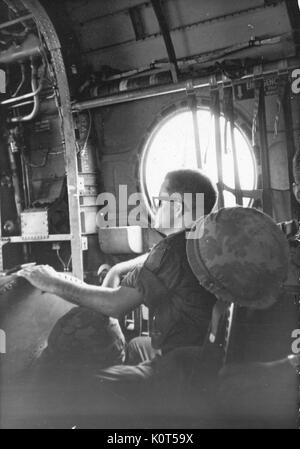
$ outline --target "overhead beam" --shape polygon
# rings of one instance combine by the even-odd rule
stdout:
[[[0,24],[0,30],[8,28],[22,22],[33,19],[33,15],[32,14],[28,14],[28,15],[23,16],[10,21],[5,22],[1,23]]]
[[[141,12],[141,8],[139,6],[135,6],[129,9],[129,14],[135,34],[136,38],[136,40],[143,40],[147,36]]]
[[[173,66],[175,70],[177,79],[173,81],[178,81],[179,70],[178,67],[176,55],[173,43],[171,37],[168,25],[163,11],[162,6],[161,0],[151,0],[151,3],[158,21],[161,33],[163,37],[168,55],[169,61]]]
[[[93,17],[81,21],[80,24],[82,26],[89,26],[92,22],[96,22],[102,20],[104,20],[110,17],[112,17],[123,14],[127,14],[129,13],[131,8],[126,7],[128,8],[124,8],[101,15],[93,15]],[[149,7],[151,6],[150,1],[146,1],[138,4],[132,8],[137,8],[141,10],[143,8]]]

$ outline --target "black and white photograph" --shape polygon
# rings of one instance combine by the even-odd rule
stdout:
[[[26,430],[99,430],[102,447],[117,445],[132,447],[167,445],[200,446],[200,431],[218,429],[300,429],[300,0],[0,0],[0,430]]]

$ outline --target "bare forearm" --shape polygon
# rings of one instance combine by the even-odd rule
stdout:
[[[59,275],[55,281],[52,292],[56,295],[71,303],[87,308],[111,317],[118,318],[123,314],[136,307],[140,303],[139,293],[127,288],[121,287],[114,289],[95,286],[86,284],[73,277],[64,275]]]
[[[67,301],[80,306],[85,307],[104,314],[105,315],[112,316],[113,312],[113,305],[110,296],[112,296],[112,289],[106,289],[91,285],[86,284],[73,277],[66,275],[59,275],[55,281],[53,287],[53,293]]]
[[[114,288],[108,288],[85,284],[72,276],[56,272],[53,268],[47,265],[42,265],[24,269],[18,272],[17,276],[24,278],[32,285],[36,288],[42,291],[54,294],[71,303],[99,312],[105,315],[117,318],[123,314],[128,312],[139,306],[143,302],[142,292],[138,289],[122,286]]]

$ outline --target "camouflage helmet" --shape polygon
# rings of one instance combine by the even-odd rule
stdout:
[[[83,367],[88,366],[100,369],[123,363],[125,358],[125,340],[119,325],[118,320],[110,318],[99,313],[82,307],[75,307],[57,321],[48,339],[47,355],[51,357],[51,360],[56,360],[58,363],[71,366],[73,364]]]
[[[287,277],[289,258],[288,244],[284,235],[269,216],[255,209],[239,207],[224,208],[201,219],[195,223],[188,237],[187,244],[187,254],[189,263],[193,272],[202,286],[214,294],[217,298],[251,308],[262,309],[271,306],[279,297],[282,285]]]

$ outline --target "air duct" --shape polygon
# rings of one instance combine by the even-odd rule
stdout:
[[[14,44],[12,45],[6,50],[0,52],[0,63],[5,65],[24,61],[26,59],[37,57],[41,55],[41,44],[39,38],[33,34],[29,34],[22,44],[18,45]]]
[[[157,86],[172,83],[172,73],[169,71],[164,71],[156,73],[141,76],[124,79],[123,80],[113,81],[105,84],[101,84],[90,89],[90,98],[100,97],[117,94],[122,93],[120,92],[130,91],[147,88],[153,86]]]

